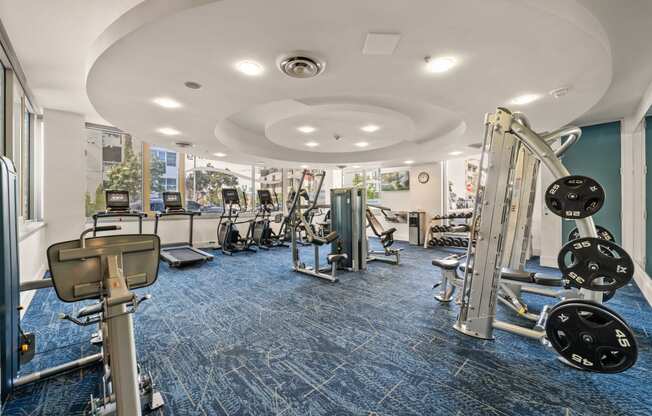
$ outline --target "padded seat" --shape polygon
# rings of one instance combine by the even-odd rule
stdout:
[[[338,238],[338,235],[336,231],[334,231],[323,237],[314,236],[309,242],[316,245],[321,246],[330,243],[334,241]]]
[[[327,256],[327,260],[329,264],[333,264],[334,262],[336,263],[342,260],[344,260],[348,258],[348,255],[345,253],[341,253],[339,254],[331,254]]]
[[[554,276],[549,276],[543,275],[536,273],[538,274],[534,274],[533,278],[535,283],[544,286],[557,287],[561,287],[563,284],[562,279],[558,277]]]
[[[520,271],[507,268],[503,268],[501,271],[501,278],[504,279],[513,281],[521,283],[534,283],[534,273],[524,271]]]
[[[387,230],[381,232],[381,236],[384,236],[391,235],[398,230],[394,227],[392,227]]]
[[[432,261],[432,265],[440,268],[444,270],[454,270],[459,266],[460,262],[460,260],[456,258],[444,258],[442,259],[433,259]]]

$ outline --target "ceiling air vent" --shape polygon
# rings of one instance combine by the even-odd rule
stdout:
[[[474,144],[469,144],[468,147],[471,148],[478,149],[482,148],[482,143],[472,143]]]
[[[175,145],[180,148],[187,149],[185,148],[190,148],[194,146],[193,144],[189,142],[179,141],[180,142],[175,142]]]
[[[319,59],[303,55],[294,54],[290,56],[282,59],[279,64],[279,69],[285,74],[294,78],[302,78],[302,79],[315,77],[324,71],[325,63]]]

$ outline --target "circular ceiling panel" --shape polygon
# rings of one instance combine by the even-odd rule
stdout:
[[[178,0],[173,8],[155,0],[146,0],[113,24],[94,46],[87,78],[88,95],[100,115],[122,129],[151,142],[170,146],[170,138],[156,133],[160,127],[171,127],[182,133],[175,140],[191,141],[197,153],[225,152],[232,161],[266,160],[286,164],[301,162],[332,164],[360,162],[392,163],[410,158],[418,163],[443,159],[450,150],[461,150],[481,140],[484,114],[504,105],[527,113],[537,130],[550,130],[573,120],[594,105],[606,91],[611,79],[611,57],[608,40],[598,21],[573,0],[534,1],[432,0],[353,2],[349,0],[310,2],[291,0]],[[278,68],[283,57],[300,49],[305,57],[318,57],[324,71],[311,78],[289,77]],[[157,97],[171,97],[182,105],[174,110],[160,108],[151,101]],[[512,98],[525,95],[540,98],[532,103],[511,105]],[[570,87],[569,93],[558,99],[546,93],[560,87]],[[183,85],[190,80],[203,85],[200,90],[190,90]],[[431,59],[428,66],[424,57],[444,56],[444,60]]]

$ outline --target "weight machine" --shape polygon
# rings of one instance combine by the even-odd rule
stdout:
[[[310,201],[309,196],[306,200],[307,193],[302,189],[306,176],[310,174],[307,170],[304,170],[296,192],[289,205],[288,213],[284,222],[290,234],[293,266],[294,271],[334,282],[338,280],[336,275],[339,263],[348,260],[348,255],[341,250],[341,242],[337,231],[333,230],[328,234],[322,237],[313,232],[308,219],[311,214],[317,207],[317,198],[322,188],[326,172],[321,171],[314,175],[318,181],[314,199]],[[305,233],[307,242],[314,247],[314,266],[308,266],[301,261],[298,244],[299,234],[302,229]],[[332,243],[332,252],[326,257],[330,267],[320,268],[320,247]],[[301,203],[301,199],[307,201],[305,205]]]
[[[600,239],[591,217],[604,204],[604,189],[590,178],[571,175],[558,158],[580,137],[579,129],[570,127],[547,134],[535,134],[524,115],[500,108],[485,118],[485,131],[474,213],[471,226],[471,238],[476,243],[469,245],[461,292],[459,297],[460,311],[454,328],[463,334],[482,339],[493,339],[493,329],[499,329],[538,340],[554,349],[565,363],[584,370],[611,373],[625,371],[635,363],[637,356],[637,344],[633,333],[621,317],[601,304],[603,293],[620,288],[630,281],[634,272],[633,262],[624,250],[611,241]],[[511,289],[518,283],[503,270],[504,263],[520,266],[524,261],[527,242],[515,237],[529,234],[533,193],[516,193],[514,188],[521,151],[526,151],[537,160],[528,160],[522,156],[520,167],[529,166],[528,171],[535,174],[540,162],[557,178],[548,188],[545,194],[546,205],[557,215],[575,220],[580,238],[570,241],[560,251],[558,262],[566,286],[574,289],[567,293],[566,299],[556,305],[544,307],[540,314],[526,317],[536,322],[533,328],[496,320],[496,305],[498,301],[506,304],[520,297]],[[455,274],[461,259],[449,258],[432,262],[443,271],[442,290],[438,297],[448,302],[452,295],[450,280],[459,282]],[[514,212],[510,209],[513,197],[523,197],[523,212]],[[519,187],[532,189],[536,179],[533,174],[531,179],[521,180]],[[555,152],[550,145],[563,137],[570,137]],[[510,222],[514,235],[508,236]]]

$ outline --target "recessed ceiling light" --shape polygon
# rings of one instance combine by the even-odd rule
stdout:
[[[264,68],[258,63],[253,61],[245,60],[246,61],[241,61],[236,64],[236,69],[240,72],[246,75],[251,76],[258,76],[264,72]]]
[[[224,157],[228,156],[226,154],[221,152],[216,152],[218,153],[213,153],[214,156],[219,157]]]
[[[425,58],[426,64],[426,68],[429,72],[434,73],[443,73],[448,71],[454,67],[457,63],[457,61],[454,57],[446,56],[437,57],[436,58],[428,57]]]
[[[368,146],[370,144],[367,142],[358,142],[354,144],[356,145],[355,146],[363,148]]]
[[[354,169],[358,169],[361,167],[357,165],[356,165],[351,167]]]
[[[534,94],[528,93],[530,94],[525,94],[515,97],[509,102],[513,105],[526,105],[535,101],[541,98],[541,94]]]
[[[403,162],[406,164],[412,164],[415,162],[411,160],[407,160]]]
[[[305,169],[306,169],[310,166],[306,165],[301,165],[300,168]]]
[[[296,129],[302,133],[307,134],[314,133],[312,132],[316,131],[316,128],[311,126],[305,125],[307,126],[301,126]]]
[[[171,98],[165,97],[157,97],[152,100],[152,102],[160,106],[161,107],[168,109],[173,109],[181,107],[181,104],[177,101]]]
[[[179,135],[180,133],[181,132],[173,128],[168,127],[165,127],[157,129],[158,132],[164,135],[171,136]]]
[[[368,133],[372,133],[377,131],[381,128],[379,126],[372,124],[371,124],[361,127],[361,130]]]
[[[462,154],[464,152],[460,151],[451,151],[453,152],[449,152],[449,155],[453,156],[457,156]]]
[[[310,142],[306,142],[305,145],[309,147],[315,147],[319,146],[319,143],[317,142],[312,141]]]

